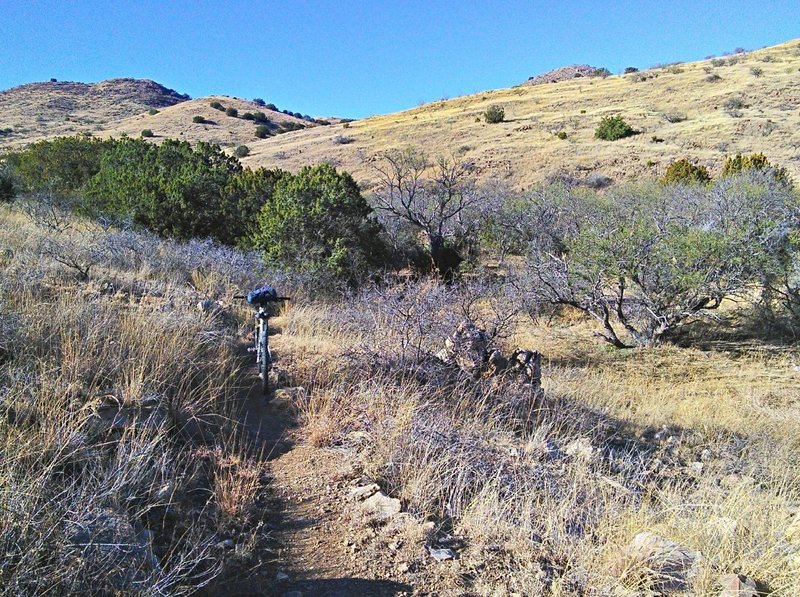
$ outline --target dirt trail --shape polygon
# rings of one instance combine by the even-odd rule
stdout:
[[[268,519],[274,544],[272,557],[257,574],[263,579],[258,594],[279,597],[308,597],[399,596],[417,594],[409,584],[392,579],[391,562],[388,568],[367,549],[362,550],[365,532],[374,538],[375,532],[354,523],[347,492],[352,488],[353,472],[341,454],[296,443],[294,435],[296,421],[291,407],[291,391],[280,388],[267,400],[261,395],[256,372],[252,366],[243,382],[247,389],[242,397],[241,421],[251,440],[267,460],[269,478]],[[276,349],[276,365],[280,364],[280,334],[270,338]]]

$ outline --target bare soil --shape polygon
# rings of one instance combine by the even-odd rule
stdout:
[[[294,597],[396,596],[461,594],[448,592],[437,579],[442,571],[456,562],[436,562],[428,556],[424,544],[426,526],[407,513],[401,513],[387,522],[379,522],[364,516],[347,494],[356,486],[366,483],[339,452],[307,445],[300,437],[294,401],[302,398],[302,388],[277,388],[268,398],[261,395],[255,366],[248,368],[242,386],[241,423],[267,464],[268,476],[267,495],[261,502],[267,504],[271,540],[270,555],[253,576],[259,580],[235,591],[239,594]],[[280,335],[271,339],[280,355]],[[449,585],[447,573],[440,579]]]

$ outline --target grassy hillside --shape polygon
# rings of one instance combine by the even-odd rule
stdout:
[[[251,101],[225,96],[211,96],[192,100],[166,108],[155,114],[146,112],[129,117],[98,133],[104,137],[118,137],[123,134],[131,136],[139,136],[143,129],[150,129],[154,134],[153,140],[171,138],[193,142],[200,141],[212,142],[224,147],[243,145],[250,146],[260,140],[256,135],[257,122],[241,118],[246,113],[264,112],[269,121],[274,134],[283,127],[297,126],[310,127],[319,126],[312,122],[276,111],[269,110]],[[213,102],[218,102],[224,107],[237,109],[238,116],[228,116],[225,112],[211,107]],[[197,115],[203,117],[206,122],[202,123],[192,122]]]
[[[34,140],[62,135],[99,132],[132,115],[144,112],[150,109],[160,109],[186,101],[188,97],[152,81],[125,78],[109,80],[93,84],[54,81],[28,84],[0,92],[0,130],[13,129],[0,136],[0,146],[20,146]]]
[[[725,155],[764,152],[772,162],[785,167],[794,178],[800,174],[796,153],[800,143],[797,107],[800,103],[800,41],[795,40],[774,47],[691,63],[675,64],[624,75],[579,78],[552,83],[529,84],[430,103],[408,110],[347,123],[332,119],[334,126],[319,127],[290,115],[269,111],[251,102],[221,95],[190,100],[147,80],[117,79],[93,85],[74,83],[34,83],[0,93],[0,130],[13,129],[0,135],[0,147],[19,146],[36,139],[85,132],[99,136],[138,135],[150,128],[155,142],[165,138],[212,142],[231,147],[244,144],[252,150],[244,164],[296,170],[305,165],[328,162],[352,172],[367,187],[374,178],[368,163],[376,153],[397,147],[416,146],[434,155],[453,155],[473,163],[480,179],[502,179],[521,189],[555,174],[581,179],[595,172],[616,180],[661,175],[672,161],[683,157],[707,166],[713,174],[720,169]],[[305,130],[258,140],[253,122],[227,116],[209,106],[215,101],[244,113],[264,110],[277,127],[305,124]],[[620,114],[639,134],[613,143],[594,139],[594,132],[602,117]],[[494,104],[505,109],[505,122],[486,124],[483,113]],[[191,122],[198,115],[211,122],[200,124]]]
[[[706,165],[713,174],[721,168],[724,156],[740,152],[763,152],[775,163],[786,167],[795,179],[800,173],[797,152],[800,142],[798,106],[800,102],[800,41],[795,40],[781,45],[744,54],[658,68],[632,74],[602,78],[583,78],[553,83],[496,90],[429,104],[398,113],[373,117],[359,121],[262,141],[254,145],[247,164],[292,169],[325,160],[350,171],[362,182],[373,178],[367,163],[372,155],[387,149],[412,145],[434,154],[454,154],[474,163],[481,179],[499,178],[522,188],[559,172],[581,179],[594,171],[616,180],[661,175],[673,160],[684,157]],[[596,140],[593,134],[602,117],[621,114],[641,134],[614,142]],[[496,104],[504,107],[506,122],[489,125],[481,118],[486,108]],[[568,135],[562,140],[556,136],[560,131]]]

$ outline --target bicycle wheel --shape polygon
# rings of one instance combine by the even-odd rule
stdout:
[[[262,393],[267,396],[269,388],[269,373],[271,366],[271,357],[268,342],[268,327],[265,321],[261,321],[259,327],[259,344],[258,348],[259,362],[259,375],[261,382]]]

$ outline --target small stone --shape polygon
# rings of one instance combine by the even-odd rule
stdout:
[[[173,486],[170,482],[161,487],[156,493],[155,497],[157,501],[161,502],[169,500],[173,492]]]
[[[748,577],[735,574],[729,574],[720,577],[719,581],[723,590],[719,597],[759,597],[758,589],[755,581]]]
[[[407,562],[401,562],[397,567],[397,571],[400,573],[405,573],[409,571],[410,569],[410,564]]]
[[[689,464],[689,468],[694,472],[698,474],[702,473],[704,468],[704,464],[701,462],[697,461]]]
[[[791,543],[800,545],[800,515],[795,515],[794,519],[788,526],[785,530],[784,533],[785,538]]]
[[[429,553],[435,560],[440,561],[444,561],[454,559],[456,555],[454,551],[448,548],[429,548]]]
[[[755,485],[755,479],[751,476],[735,474],[730,474],[720,479],[720,484],[724,487],[729,489],[746,485]]]
[[[278,571],[276,575],[276,581],[280,582],[284,582],[289,581],[290,578],[289,575],[282,571]]]
[[[592,459],[595,453],[595,451],[590,441],[586,438],[578,438],[569,443],[565,448],[564,451],[567,455],[579,460],[588,461]]]
[[[210,299],[205,299],[200,301],[197,306],[199,311],[202,313],[207,313],[211,312],[215,305],[214,301]]]
[[[707,462],[713,458],[713,453],[708,449],[704,449],[701,453],[701,461],[706,462]]]
[[[707,530],[713,534],[728,539],[732,538],[735,534],[738,528],[738,522],[734,519],[728,517],[718,516],[712,516],[706,523]]]
[[[233,549],[235,546],[235,542],[231,539],[226,539],[222,541],[221,541],[216,544],[216,547],[222,549]]]
[[[401,503],[399,499],[391,498],[379,490],[359,505],[365,513],[381,520],[386,520],[401,512]]]
[[[370,484],[352,489],[347,495],[348,499],[355,501],[360,501],[368,498],[380,491],[380,487],[375,483],[370,483]]]

